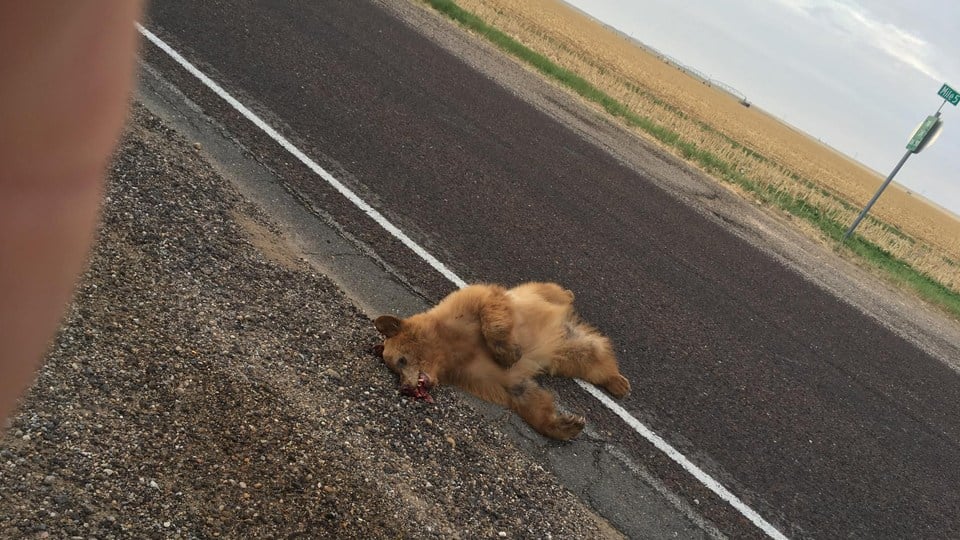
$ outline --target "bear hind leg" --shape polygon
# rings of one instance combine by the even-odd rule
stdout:
[[[568,440],[577,436],[582,430],[585,424],[584,417],[576,415],[562,414],[557,413],[553,394],[540,386],[531,379],[527,379],[511,386],[508,390],[511,397],[510,407],[535,430],[544,436],[559,440]]]
[[[630,383],[619,371],[618,364],[609,339],[582,325],[577,325],[572,336],[559,347],[551,361],[550,374],[582,379],[602,387],[613,396],[620,398],[626,395],[630,390]]]

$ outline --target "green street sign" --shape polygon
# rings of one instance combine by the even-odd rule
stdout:
[[[943,85],[937,94],[956,107],[960,103],[960,93],[959,93],[948,85],[944,83]]]
[[[917,153],[930,133],[939,122],[939,113],[935,116],[928,116],[918,127],[913,134],[906,147],[906,149],[912,152]]]

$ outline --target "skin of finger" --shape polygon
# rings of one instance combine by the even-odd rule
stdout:
[[[105,169],[122,129],[133,81],[137,42],[134,22],[141,12],[140,2],[128,0],[77,1],[38,0],[29,2],[3,2],[0,6],[0,98],[0,190],[0,360],[0,417],[6,418],[29,383],[58,326],[79,275],[85,265],[96,228],[103,187]]]

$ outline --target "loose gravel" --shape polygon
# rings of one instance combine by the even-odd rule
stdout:
[[[268,218],[239,195],[204,161],[202,149],[181,138],[140,105],[133,105],[129,127],[112,165],[101,230],[94,255],[38,379],[0,440],[0,536],[7,538],[209,538],[342,537],[365,538],[594,538],[618,534],[501,434],[496,423],[485,422],[450,389],[438,389],[436,405],[412,401],[397,394],[395,379],[367,349],[378,341],[371,323],[325,276],[317,274],[277,235]]]

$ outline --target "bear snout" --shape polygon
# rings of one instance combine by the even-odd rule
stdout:
[[[425,401],[432,404],[434,401],[428,391],[436,384],[429,375],[423,372],[419,372],[416,385],[405,383],[401,384],[400,389],[400,394],[406,396]]]

